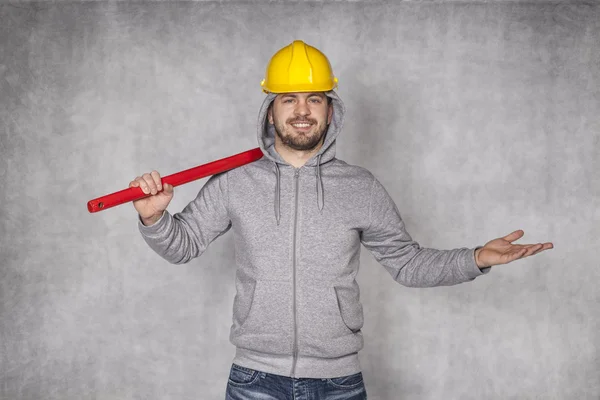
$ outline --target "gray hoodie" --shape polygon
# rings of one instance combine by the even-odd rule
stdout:
[[[139,230],[150,247],[167,261],[176,264],[186,263],[204,252],[211,242],[231,229],[234,236],[236,267],[236,284],[230,340],[237,348],[234,362],[242,366],[284,376],[311,378],[332,378],[360,372],[358,353],[363,346],[363,312],[356,280],[362,243],[397,282],[410,287],[428,287],[450,285],[471,281],[491,269],[478,269],[473,256],[477,247],[446,250],[423,248],[408,234],[395,203],[378,180],[366,169],[348,164],[335,158],[335,143],[342,128],[345,108],[334,90],[326,93],[332,100],[334,111],[322,149],[302,167],[297,169],[285,162],[274,149],[275,130],[266,117],[268,108],[276,95],[268,94],[260,110],[258,125],[258,141],[264,155],[260,160],[211,177],[193,200],[179,213],[171,215],[167,210],[155,224],[146,227],[139,221]]]

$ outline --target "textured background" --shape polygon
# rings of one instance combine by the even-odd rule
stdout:
[[[181,267],[168,264],[146,247],[137,230],[136,212],[130,204],[89,215],[86,201],[124,188],[137,175],[155,168],[165,175],[256,147],[255,124],[262,95],[259,84],[270,55],[297,38],[326,52],[341,83],[338,92],[348,107],[345,129],[338,142],[338,158],[371,169],[395,199],[411,234],[422,246],[444,249],[476,246],[520,228],[526,233],[518,243],[553,242],[556,249],[494,269],[474,282],[451,287],[412,289],[397,285],[365,250],[359,278],[365,313],[365,346],[361,356],[369,399],[600,399],[598,256],[600,248],[600,6],[594,2],[406,2],[223,2],[16,2],[0,6],[0,399],[222,399],[234,350],[228,339],[235,286],[231,233],[213,243],[204,255]],[[204,184],[205,180],[178,187],[169,211],[180,211]]]

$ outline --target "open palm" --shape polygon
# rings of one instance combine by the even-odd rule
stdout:
[[[518,230],[506,236],[489,241],[486,245],[476,251],[475,258],[478,266],[482,268],[495,265],[506,264],[516,260],[540,253],[545,250],[553,248],[553,244],[549,242],[545,243],[529,244],[515,244],[511,243],[524,236],[524,231]]]

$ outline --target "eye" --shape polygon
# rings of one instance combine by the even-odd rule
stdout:
[[[323,101],[321,100],[323,99],[319,98],[314,97],[316,98],[311,98],[309,101],[313,103],[319,104]]]
[[[292,99],[291,99],[287,98],[289,99],[285,99],[284,98],[283,103],[290,103],[294,100]]]

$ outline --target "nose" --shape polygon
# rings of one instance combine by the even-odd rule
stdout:
[[[295,114],[301,116],[305,116],[310,114],[310,110],[306,101],[302,100],[300,100],[299,102],[298,100],[295,110]]]

